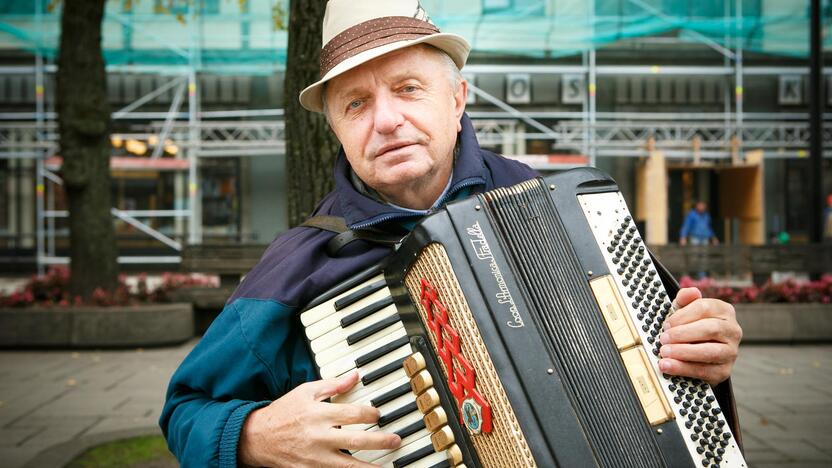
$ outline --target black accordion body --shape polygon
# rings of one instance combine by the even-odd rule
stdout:
[[[615,182],[596,169],[579,169],[470,197],[425,218],[384,264],[364,272],[317,299],[300,315],[321,377],[330,378],[357,368],[362,376],[358,386],[332,400],[377,406],[382,416],[376,426],[357,426],[351,429],[396,432],[403,438],[402,447],[394,451],[357,451],[353,456],[384,466],[553,467],[746,466],[740,447],[712,390],[703,381],[660,374],[658,369],[659,337],[664,319],[673,312],[667,288],[675,292],[675,283],[651,258]]]

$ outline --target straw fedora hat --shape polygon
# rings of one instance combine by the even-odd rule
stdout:
[[[320,79],[303,90],[298,97],[303,108],[316,112],[323,112],[321,94],[326,82],[343,73],[384,54],[421,43],[430,44],[447,53],[460,69],[464,66],[470,49],[468,42],[456,34],[442,33],[432,22],[418,0],[331,0],[327,3],[323,24],[320,66]]]

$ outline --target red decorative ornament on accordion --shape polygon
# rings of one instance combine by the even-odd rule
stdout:
[[[485,398],[476,388],[476,374],[474,369],[462,354],[460,337],[451,325],[447,310],[441,302],[435,289],[426,279],[422,278],[420,300],[425,309],[427,317],[426,325],[435,336],[437,355],[444,364],[448,379],[448,387],[455,398],[460,412],[461,422],[475,434],[483,432],[487,433],[492,431],[491,407]]]

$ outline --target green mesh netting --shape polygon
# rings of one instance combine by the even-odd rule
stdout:
[[[647,36],[667,35],[691,42],[705,42],[767,54],[800,57],[808,55],[809,0],[597,0],[593,2],[584,0],[422,0],[422,4],[443,31],[459,33],[470,41],[476,53],[529,57],[557,57],[571,55],[593,48],[597,49],[622,40]],[[103,41],[107,64],[160,65],[187,65],[191,59],[200,68],[236,74],[270,73],[285,66],[286,32],[280,27],[287,23],[288,0],[113,0],[108,3],[103,28]],[[59,37],[60,0],[1,0],[0,5],[0,48],[39,51],[47,56],[54,56]],[[823,24],[828,26],[832,9],[828,0],[824,6]],[[826,35],[825,47],[832,45],[832,39]]]

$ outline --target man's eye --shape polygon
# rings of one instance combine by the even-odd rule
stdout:
[[[412,85],[409,85],[402,88],[402,91],[406,93],[412,93],[416,91],[417,89],[417,87]]]
[[[359,100],[354,100],[348,104],[348,107],[351,109],[356,109],[361,106],[361,101]]]

